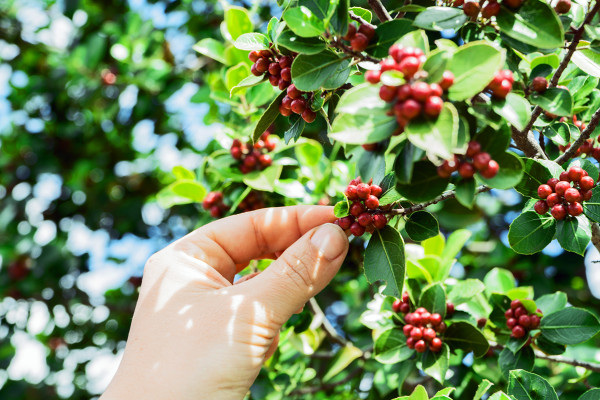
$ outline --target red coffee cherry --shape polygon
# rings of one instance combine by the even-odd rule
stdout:
[[[480,6],[478,2],[476,1],[468,0],[470,1],[466,1],[463,5],[463,12],[468,16],[474,18],[478,16],[480,10]]]
[[[282,79],[283,79],[286,81],[291,82],[291,69],[290,67],[286,67],[286,68],[281,69],[280,75]]]
[[[516,326],[512,328],[512,331],[511,336],[512,336],[518,339],[524,337],[526,332],[525,333],[525,329],[519,325],[516,325]]]
[[[556,205],[552,207],[551,212],[552,216],[557,220],[561,220],[565,218],[567,214],[567,209],[561,204],[556,204]]]
[[[514,314],[512,309],[508,309],[505,313],[505,315],[504,313],[506,319],[508,319],[514,317]]]
[[[592,190],[581,190],[580,192],[582,196],[582,200],[585,201],[586,201],[590,200],[593,194]]]
[[[406,84],[400,86],[397,90],[397,97],[398,101],[404,101],[410,98],[411,96],[412,91],[410,85]]]
[[[386,216],[382,214],[374,214],[373,217],[373,224],[376,229],[382,229],[386,226],[388,221],[387,220]]]
[[[342,37],[345,40],[350,41],[354,36],[356,34],[357,30],[354,24],[350,23],[348,26],[348,30],[346,35]]]
[[[420,340],[415,343],[415,350],[420,353],[426,352],[427,346],[425,342],[426,341]]]
[[[358,33],[351,39],[350,43],[353,51],[360,52],[364,51],[368,46],[369,44],[369,38],[363,34],[362,33]]]
[[[533,329],[535,329],[540,326],[539,325],[541,320],[539,316],[535,315],[531,315],[530,318],[530,327]]]
[[[559,182],[559,179],[555,178],[552,178],[547,181],[547,185],[551,187],[553,191],[555,189],[555,185]]]
[[[421,328],[415,327],[411,332],[411,337],[415,340],[420,340],[423,336],[423,331]]]
[[[512,88],[512,83],[507,80],[503,80],[498,89],[494,90],[493,92],[493,96],[499,98],[504,99],[510,92]]]
[[[292,114],[292,110],[289,108],[284,107],[282,104],[279,107],[279,111],[281,115],[285,116],[289,116]]]
[[[365,208],[363,204],[359,202],[356,202],[352,204],[350,208],[350,214],[356,217],[357,217],[363,213],[365,212]]]
[[[481,146],[478,142],[474,141],[470,141],[465,155],[472,158],[473,157],[478,154],[481,150]]]
[[[261,166],[266,167],[270,166],[272,163],[272,158],[267,154],[261,154],[258,158],[258,160],[261,165]]]
[[[437,83],[433,83],[429,85],[429,86],[431,93],[432,96],[436,96],[440,97],[443,95],[443,91],[442,87],[438,84]]]
[[[408,324],[403,327],[403,332],[406,337],[412,336],[411,335],[411,331],[413,330],[413,326],[409,324]],[[400,302],[399,300],[395,300],[397,301],[393,303],[396,304],[396,302]]]
[[[540,200],[535,203],[534,208],[535,212],[541,215],[542,215],[546,214],[549,210],[549,205],[544,200]]]
[[[373,221],[371,214],[364,212],[358,216],[357,221],[361,226],[366,227],[370,225]]]
[[[365,77],[366,81],[371,82],[369,83],[375,84],[380,82],[381,72],[382,71],[370,70],[366,72]]]
[[[571,187],[570,183],[565,181],[561,181],[557,183],[555,187],[555,192],[560,196],[564,196],[565,192]]]
[[[412,57],[407,57],[402,60],[398,66],[399,71],[403,73],[404,77],[409,79],[413,77],[415,73],[419,70],[421,64],[418,58],[410,56]]]
[[[589,176],[585,176],[581,178],[579,182],[581,189],[586,190],[591,190],[594,186],[595,183],[593,178]]]
[[[522,4],[523,0],[503,0],[503,4],[512,9],[514,9],[519,8]]]
[[[265,58],[259,58],[255,64],[256,66],[257,71],[263,73],[267,71],[269,66],[269,60]]]
[[[570,180],[575,182],[580,181],[580,180],[584,175],[584,171],[582,168],[578,167],[571,167],[568,171],[568,175]]]
[[[501,8],[499,3],[495,1],[493,2],[489,2],[483,7],[482,12],[482,17],[488,19],[499,14]]]
[[[370,40],[373,38],[376,32],[374,28],[370,26],[365,24],[361,24],[359,27],[358,32],[364,35]]]
[[[257,70],[256,64],[253,64],[251,67],[251,73],[256,76],[260,76],[264,74]]]
[[[301,115],[305,122],[310,123],[314,122],[315,119],[317,114],[309,108],[306,108]]]
[[[432,339],[430,346],[430,350],[434,352],[438,352],[441,351],[442,347],[442,341],[441,339],[436,337],[437,338]]]
[[[211,217],[216,218],[217,218],[221,217],[222,213],[220,208],[217,206],[212,206],[210,209],[210,213]]]
[[[371,193],[370,185],[363,183],[361,183],[357,185],[357,194],[360,199],[365,200],[368,198]]]
[[[385,101],[388,102],[392,102],[395,98],[397,90],[395,87],[383,85],[380,89],[379,94],[380,98]]]
[[[548,197],[549,195],[553,193],[553,189],[548,185],[547,184],[543,184],[539,186],[537,191],[538,193],[538,197],[542,199],[544,199]]]
[[[473,157],[473,164],[478,170],[482,170],[488,167],[488,165],[491,160],[491,156],[486,152],[481,152],[479,153]]]
[[[425,113],[429,116],[434,117],[438,116],[441,112],[443,107],[443,101],[441,97],[435,96],[431,96],[425,101],[425,105],[424,109]]]
[[[404,314],[408,313],[410,310],[410,305],[407,303],[403,303],[400,307],[400,311]]]
[[[519,299],[516,299],[511,302],[511,309],[515,310],[523,305]]]
[[[530,322],[530,317],[527,315],[523,315],[518,318],[519,325],[520,325],[525,328],[527,328],[530,326],[531,320]]]
[[[291,105],[291,109],[294,113],[298,114],[302,114],[306,108],[306,102],[304,99],[300,98],[295,100],[294,100]]]
[[[446,331],[447,327],[447,325],[443,322],[441,322],[441,323],[433,328],[439,333],[444,333]]]
[[[581,201],[581,195],[577,189],[575,188],[570,188],[566,190],[564,194],[564,198],[569,202],[576,202]]]
[[[402,303],[400,300],[395,300],[392,305],[392,310],[397,313],[399,312],[400,308],[400,307]],[[404,327],[409,326],[411,325],[407,325]],[[411,328],[412,330],[412,327]]]
[[[515,326],[516,326],[518,322],[517,319],[513,318],[509,318],[506,323],[508,328],[511,329]]]
[[[546,78],[542,77],[537,77],[532,80],[531,86],[534,91],[540,93],[544,93],[546,90],[548,86],[548,82]]]
[[[516,318],[520,318],[520,316],[525,315],[527,315],[527,310],[522,306],[519,307],[514,310],[515,319]]]
[[[455,311],[455,307],[453,303],[448,302],[446,306],[446,313],[451,316],[452,315],[453,315]]]
[[[573,202],[568,205],[567,210],[569,214],[570,215],[575,217],[582,214],[583,212],[583,208],[580,202]]]
[[[409,337],[406,342],[408,348],[413,349],[415,348],[415,342],[413,338]]]
[[[479,328],[483,328],[486,324],[487,323],[487,319],[485,318],[479,318],[477,321],[477,325]]]
[[[258,51],[251,51],[248,56],[249,60],[254,63],[260,58],[260,52]]]
[[[423,338],[428,342],[430,342],[432,340],[436,337],[436,331],[430,328],[426,328],[423,332]]]
[[[430,317],[430,322],[433,326],[437,326],[438,325],[442,322],[442,318],[440,314],[436,313],[432,313]]]
[[[380,186],[374,184],[370,185],[370,193],[378,198],[382,195],[383,191],[383,190]]]
[[[464,162],[460,164],[458,171],[461,176],[462,177],[466,179],[472,178],[475,174],[475,170],[472,164],[468,162]]]
[[[408,293],[409,292],[403,292],[402,297],[402,301],[406,303],[408,303],[410,301],[410,297]]]
[[[292,57],[288,56],[282,56],[278,61],[281,68],[286,68],[291,66],[293,61]]]
[[[561,181],[570,182],[570,180],[569,176],[568,171],[563,171],[559,176],[559,180]]]
[[[479,171],[482,176],[487,179],[491,179],[492,178],[498,173],[499,169],[499,164],[494,160],[490,160],[486,169]]]
[[[365,204],[368,209],[372,209],[373,210],[378,208],[379,206],[379,199],[375,196],[371,194],[372,195],[369,195],[365,201]]]
[[[442,79],[439,83],[439,84],[442,88],[442,89],[446,90],[453,85],[454,81],[454,76],[452,72],[448,71],[444,71],[442,78]]]
[[[414,83],[411,88],[411,94],[414,99],[423,102],[427,100],[431,95],[431,90],[429,85],[425,82],[420,81],[415,83]]]
[[[348,185],[345,191],[345,193],[346,197],[350,200],[357,200],[358,198],[357,191],[357,187],[354,185]]]
[[[557,13],[560,14],[564,14],[570,11],[572,5],[571,0],[559,0],[554,8]]]
[[[365,232],[365,228],[357,222],[355,222],[351,225],[350,230],[351,234],[358,237],[363,235]]]
[[[408,119],[410,120],[416,117],[421,113],[422,107],[420,103],[415,100],[411,99],[407,99],[402,105],[402,115]]]
[[[354,222],[354,218],[350,216],[348,216],[338,219],[339,223],[337,224],[344,230],[349,229]]]
[[[292,99],[297,99],[301,97],[302,92],[297,89],[294,84],[291,84],[287,89],[287,96],[288,96]]]

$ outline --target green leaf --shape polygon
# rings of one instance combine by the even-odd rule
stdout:
[[[196,178],[194,172],[191,171],[182,166],[175,166],[172,170],[172,172],[178,181],[179,180],[193,180]]]
[[[275,120],[279,114],[279,107],[283,98],[287,95],[286,91],[282,91],[271,103],[261,117],[257,123],[254,130],[253,135],[253,140],[254,142],[258,141],[260,137],[269,127]]]
[[[382,293],[388,295],[396,297],[401,297],[403,284],[405,273],[405,262],[404,243],[399,233],[392,227],[388,225],[383,229],[379,230],[375,230],[370,239],[365,252],[364,263],[364,270],[367,280],[371,283],[381,280],[386,282],[386,286]]]
[[[543,94],[535,93],[531,93],[530,98],[531,104],[538,105],[543,109],[553,114],[560,116],[571,116],[573,113],[573,99],[569,90],[558,88],[548,88]]]
[[[579,397],[578,400],[599,400],[600,398],[600,388],[594,388],[589,390]]]
[[[403,361],[409,358],[414,354],[414,350],[407,347],[406,342],[406,338],[401,329],[390,329],[380,334],[375,341],[374,346],[374,358],[379,362],[385,364],[395,364]]]
[[[418,14],[414,21],[414,25],[424,29],[440,31],[447,29],[457,30],[466,22],[468,18],[462,10],[463,9],[448,7],[430,7]]]
[[[597,186],[592,189],[592,196],[590,200],[583,202],[583,207],[585,216],[586,216],[591,220],[595,222],[600,222],[600,186]]]
[[[316,16],[310,9],[304,6],[288,8],[283,14],[283,18],[291,30],[297,35],[303,37],[313,37],[321,35],[325,30],[324,21]]]
[[[505,346],[507,347],[505,348],[509,350],[513,353],[516,353],[525,346],[528,340],[528,339],[527,335],[521,338],[515,338],[511,336],[507,342]]]
[[[462,46],[457,49],[449,63],[448,68],[455,76],[454,84],[449,88],[448,93],[449,99],[455,101],[461,101],[472,97],[484,90],[492,80],[496,72],[501,69],[504,63],[504,52],[487,42],[481,41],[475,41]]]
[[[318,89],[329,79],[336,73],[339,75],[340,71],[337,71],[341,64],[347,64],[348,60],[341,58],[331,51],[324,51],[320,53],[309,55],[301,54],[295,58],[291,68],[292,78],[293,82],[298,89],[302,91],[314,91]]]
[[[362,356],[363,352],[358,348],[350,344],[343,347],[338,351],[333,359],[329,368],[325,374],[322,378],[323,382],[327,382],[344,370],[347,367],[355,360]]]
[[[526,126],[531,116],[531,107],[528,101],[521,96],[511,92],[507,96],[505,99],[492,98],[492,107],[495,113],[503,117],[512,125],[519,130],[523,130]]]
[[[346,199],[340,201],[335,204],[334,209],[334,214],[336,218],[341,218],[345,217],[349,215],[349,204],[347,198],[344,198]]]
[[[600,330],[600,323],[594,315],[585,309],[570,307],[555,312],[542,317],[540,327],[542,335],[549,340],[559,344],[572,345],[584,342],[595,336]]]
[[[419,48],[424,51],[425,55],[429,53],[429,43],[427,35],[424,30],[416,30],[404,34],[401,38],[396,41],[396,43],[404,47],[410,47]]]
[[[514,400],[514,398],[511,398],[502,392],[497,392],[488,398],[488,400]]]
[[[481,383],[479,384],[476,392],[472,400],[480,400],[487,392],[493,385],[494,384],[486,379],[483,379]]]
[[[498,268],[494,268],[489,272],[488,272],[484,278],[484,282],[486,287],[489,292],[505,293],[512,289],[516,287],[516,282],[514,277],[512,273],[506,269]]]
[[[511,141],[511,131],[508,124],[502,124],[499,129],[494,129],[488,126],[479,132],[474,139],[480,143],[482,151],[488,152],[494,159],[498,156],[505,153],[508,148]]]
[[[398,181],[402,183],[406,183],[410,182],[411,176],[413,172],[413,165],[415,150],[415,148],[410,142],[406,141],[403,143],[405,143],[401,150],[398,153],[394,162],[394,169],[395,175]]]
[[[566,346],[555,343],[547,339],[543,336],[538,336],[536,339],[536,344],[539,349],[546,354],[551,355],[558,355],[563,354],[566,350]]]
[[[445,159],[449,159],[453,157],[455,150],[459,143],[459,119],[457,109],[449,102],[445,102],[442,110],[438,118],[434,120],[422,117],[411,121],[405,128],[405,133],[409,141],[416,146],[428,152],[426,153]]]
[[[542,216],[533,211],[527,211],[518,216],[510,225],[508,237],[509,243],[512,249],[520,254],[532,254],[543,250],[552,240],[556,232],[556,220],[550,216]]]
[[[559,18],[549,5],[542,1],[532,0],[523,3],[516,12],[509,9],[503,6],[500,12],[496,17],[496,21],[501,31],[508,36],[521,42],[542,49],[550,49],[562,47],[564,43],[564,30]]]
[[[420,161],[415,163],[410,183],[406,183],[398,182],[396,186],[396,190],[407,199],[416,202],[421,202],[431,200],[445,191],[449,181],[438,176],[436,167],[431,163],[427,161]]]
[[[284,132],[284,140],[286,144],[293,140],[294,142],[299,139],[305,127],[305,122],[303,118],[299,115],[294,115],[290,117],[291,125],[289,129]]]
[[[405,226],[406,231],[410,238],[415,241],[422,241],[437,235],[439,232],[439,224],[435,217],[427,211],[417,211],[409,216]]]
[[[328,0],[303,0],[299,2],[299,3],[309,9],[318,18],[324,20],[326,19],[329,13],[328,12],[330,1]]]
[[[370,10],[360,7],[351,7],[350,6],[349,11],[360,17],[366,21],[370,23],[372,20],[372,13]]]
[[[233,97],[233,95],[247,88],[255,86],[265,81],[265,76],[256,76],[251,74],[239,82],[231,88],[230,92],[230,96]]]
[[[331,16],[330,21],[330,25],[333,29],[333,31],[337,33],[341,36],[345,35],[348,31],[349,19],[349,12],[350,0],[335,0],[330,2],[330,6],[329,15]],[[339,1],[336,5],[335,3]]]
[[[292,51],[307,55],[316,54],[322,52],[326,47],[326,43],[318,38],[306,38],[296,35],[290,30],[286,30],[279,36],[278,40],[278,44]]]
[[[396,119],[392,116],[388,116],[385,112],[375,112],[368,115],[339,114],[333,122],[331,131],[329,135],[332,139],[342,143],[353,144],[376,143],[390,137],[397,127]]]
[[[452,51],[444,51],[437,49],[430,53],[427,59],[423,65],[423,70],[428,73],[427,78],[427,82],[432,83],[436,83],[441,81],[444,72],[446,71],[448,63],[452,55]]]
[[[508,189],[514,187],[520,183],[523,177],[523,164],[520,158],[511,152],[506,152],[502,154],[494,156],[494,160],[499,163],[499,169],[497,174],[492,178],[485,178],[478,174],[477,177],[487,186],[498,189]]]
[[[440,260],[441,264],[446,266],[446,273],[438,276],[438,279],[443,280],[446,278],[450,271],[453,261],[462,249],[465,244],[470,238],[472,234],[469,230],[463,229],[458,229],[451,233],[448,237],[445,245],[440,255]],[[445,270],[443,269],[439,271],[442,273]]]
[[[409,395],[408,400],[427,400],[430,398],[429,397],[426,390],[425,389],[422,385],[418,385],[414,390],[410,396]]]
[[[583,40],[578,43],[578,48],[582,47],[586,47],[586,49],[583,49],[575,51],[572,57],[573,63],[578,66],[581,70],[590,75],[596,77],[600,77],[600,53],[599,53],[587,48],[588,47],[590,46],[590,42]]]
[[[423,290],[419,299],[419,306],[427,309],[431,313],[439,313],[443,318],[446,314],[446,295],[445,291],[443,287],[440,283],[434,283]]]
[[[390,105],[379,98],[379,88],[375,85],[366,83],[354,87],[347,91],[341,96],[336,108],[336,112],[342,114],[352,114],[369,115],[376,111],[382,114],[385,114],[389,111]]]
[[[214,39],[210,38],[206,38],[199,41],[193,47],[194,50],[201,54],[211,58],[223,64],[227,64],[224,53],[225,53],[225,49],[224,45],[220,42]]]
[[[241,35],[235,40],[233,44],[237,49],[250,51],[255,50],[268,50],[270,41],[266,36],[260,33],[253,33],[245,33]]]
[[[252,172],[243,176],[243,182],[248,186],[256,190],[269,192],[273,192],[275,189],[274,185],[279,178],[283,167],[282,165],[272,165],[264,170]]]
[[[225,11],[224,17],[225,25],[228,31],[232,38],[232,40],[236,40],[240,36],[245,33],[252,32],[253,26],[251,21],[247,10],[243,8],[239,7],[228,6]]]
[[[309,139],[305,139],[302,143],[298,144],[294,149],[297,160],[302,165],[314,166],[318,165],[321,158],[323,154],[323,148],[320,143],[315,140]]]
[[[407,33],[415,30],[415,28],[412,24],[412,20],[406,19],[392,19],[394,20],[384,22],[376,28],[376,39],[375,43],[368,46],[366,51],[375,57],[381,58],[386,57],[390,46]]]
[[[571,139],[570,134],[570,130],[569,125],[563,122],[557,122],[549,125],[543,129],[543,135],[547,137],[555,143],[555,144],[565,146],[569,143]]]
[[[551,294],[547,294],[537,299],[536,302],[537,307],[541,310],[543,314],[549,314],[561,310],[565,308],[567,304],[567,295],[563,292],[559,291]]]
[[[460,179],[456,184],[455,190],[456,194],[457,201],[469,209],[472,208],[475,198],[476,185],[474,179]]]
[[[489,343],[481,331],[474,326],[464,321],[459,321],[451,324],[445,333],[444,338],[444,342],[450,346],[451,350],[458,349],[464,350],[465,352],[473,351],[475,357],[478,358],[484,356],[487,352],[489,348]]]
[[[539,185],[544,184],[551,178],[558,177],[563,170],[559,165],[551,161],[540,160],[536,160],[528,158],[524,158],[523,177],[515,189],[524,196],[536,198],[538,197],[537,192]]]
[[[526,346],[514,353],[507,348],[504,348],[499,355],[498,363],[503,375],[508,379],[509,371],[519,369],[529,371],[533,369],[535,358],[534,353],[530,346]]]
[[[473,299],[477,295],[485,290],[485,286],[483,282],[477,279],[468,279],[464,280],[460,280],[453,286],[448,295],[448,301],[456,305],[462,304],[467,302]]]
[[[403,75],[400,71],[394,70],[387,70],[389,71],[384,71],[381,75],[380,80],[383,85],[394,86],[399,86],[406,82],[405,81]]]
[[[207,192],[203,185],[195,181],[191,180],[187,180],[183,179],[175,182],[169,186],[171,190],[175,195],[192,200],[196,202],[201,202],[204,198]]]
[[[446,374],[449,368],[450,360],[450,353],[449,346],[444,343],[440,352],[436,353],[427,350],[422,356],[421,366],[424,372],[429,376],[433,378],[442,384],[444,383]],[[434,399],[449,398],[445,396],[435,396]]]
[[[244,63],[240,63],[236,65],[227,69],[225,76],[225,83],[227,88],[231,93],[235,87],[239,86],[239,85],[250,73],[250,68]]]
[[[565,250],[570,251],[583,256],[586,248],[591,239],[591,226],[588,218],[583,215],[581,215],[574,218],[569,218],[564,220],[558,221],[557,228],[557,239],[560,244]]]
[[[518,400],[534,400],[538,399],[551,400],[559,400],[557,394],[549,383],[541,377],[535,374],[521,370],[514,370],[509,372],[508,394],[514,397]]]

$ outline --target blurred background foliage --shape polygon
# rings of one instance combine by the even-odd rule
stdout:
[[[151,253],[210,219],[197,203],[164,210],[155,199],[156,193],[172,180],[171,169],[179,164],[193,170],[200,166],[205,155],[218,147],[212,138],[241,122],[225,102],[214,100],[209,83],[220,73],[218,64],[193,52],[192,45],[202,38],[221,38],[222,5],[214,1],[185,0],[163,1],[133,0],[3,0],[0,9],[0,399],[86,399],[101,393],[113,374],[124,346],[145,261]],[[537,296],[561,290],[567,293],[572,305],[598,310],[600,291],[599,253],[591,246],[585,260],[552,244],[544,252],[528,257],[517,255],[507,247],[507,228],[524,204],[515,191],[495,191],[478,196],[476,208],[468,210],[452,200],[433,206],[444,233],[466,226],[473,234],[452,273],[455,278],[482,278],[493,266],[510,269],[521,285],[532,285]],[[348,261],[334,281],[317,299],[338,333],[364,348],[372,346],[371,331],[358,321],[376,290],[368,286],[360,269],[363,241],[355,240]],[[280,349],[264,369],[252,391],[252,398],[281,398],[277,390],[307,386],[327,363],[309,354],[318,346],[320,351],[337,350],[340,346],[316,332],[314,337],[284,335]],[[394,398],[390,389],[403,373],[375,363],[364,374],[315,394],[294,392],[300,398]],[[567,400],[584,390],[571,366],[543,372]],[[470,375],[487,376],[485,360],[472,367],[466,362],[457,366],[448,385],[463,386],[461,393],[472,393]],[[256,29],[264,28],[270,17],[282,14],[274,1],[234,2],[254,11]],[[320,141],[328,155],[332,154],[322,125],[312,124],[304,135]],[[600,360],[598,347],[576,348],[573,357]],[[291,323],[307,327],[312,317],[307,310]],[[404,382],[408,391],[424,378],[414,373]],[[270,194],[271,206],[297,202]],[[312,191],[314,203],[332,193]],[[232,50],[229,55],[234,61],[244,58]],[[592,385],[599,386],[598,378],[588,377]],[[402,2],[386,2],[390,10]]]

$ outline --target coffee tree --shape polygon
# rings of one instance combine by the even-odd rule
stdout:
[[[335,204],[336,223],[356,242],[363,239],[351,255],[360,260],[374,296],[356,322],[372,330],[372,339],[356,343],[329,325],[316,301],[309,304],[313,316],[304,312],[289,322],[279,349],[252,390],[250,398],[275,398],[301,396],[308,398],[356,398],[346,390],[368,373],[374,383],[365,398],[391,397],[418,369],[426,384],[459,386],[455,398],[532,399],[559,399],[546,377],[531,372],[540,360],[569,363],[598,372],[598,367],[561,357],[569,347],[591,340],[600,330],[598,318],[589,310],[572,306],[563,291],[537,296],[532,287],[518,285],[510,271],[496,267],[479,279],[452,279],[450,272],[470,233],[464,229],[440,235],[435,206],[452,198],[461,209],[474,209],[478,195],[495,189],[514,190],[528,199],[509,227],[508,242],[513,251],[528,255],[540,252],[556,238],[564,250],[583,255],[590,242],[599,243],[600,193],[595,139],[600,133],[600,56],[600,2],[495,1],[409,2],[389,12],[378,0],[369,1],[370,8],[354,7],[351,1],[285,1],[282,14],[255,28],[253,14],[239,7],[226,8],[221,30],[224,40],[200,39],[194,49],[217,62],[210,73],[210,100],[228,105],[228,114],[220,118],[227,131],[215,141],[199,173],[177,170],[174,182],[157,195],[165,206],[191,201],[187,197],[212,188],[211,197],[224,198],[228,214],[247,211],[246,198],[262,192],[264,206],[310,203]],[[463,384],[452,372],[468,353],[471,372],[463,372]],[[434,399],[451,399],[454,389],[450,386],[435,393]],[[320,140],[302,136],[319,122]],[[422,386],[405,399],[429,399]],[[600,390],[592,389],[578,398],[598,398]],[[333,344],[330,351],[323,350],[325,337]],[[317,358],[300,358],[291,348]],[[265,268],[269,262],[260,260],[252,268]],[[264,145],[269,142],[270,156],[265,160]],[[472,392],[465,389],[474,382],[480,385]]]

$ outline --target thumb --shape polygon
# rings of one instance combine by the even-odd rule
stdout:
[[[333,278],[341,266],[349,247],[348,238],[340,227],[334,224],[328,223],[315,228],[305,234],[293,244],[275,261],[264,271],[259,275],[245,284],[250,293],[260,296],[260,300],[273,315],[274,322],[282,324],[287,320],[312,297],[321,291]]]

